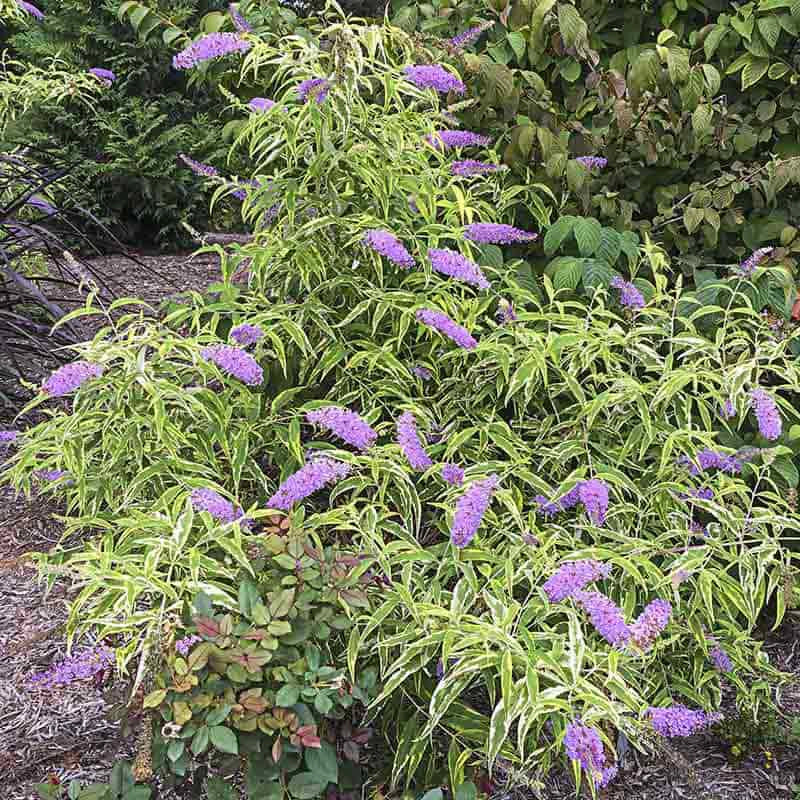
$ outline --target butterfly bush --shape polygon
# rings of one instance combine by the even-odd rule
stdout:
[[[265,333],[261,327],[247,323],[243,323],[231,329],[230,334],[230,338],[234,340],[238,345],[244,346],[248,346],[256,343],[264,337]]]
[[[678,460],[679,464],[688,468],[689,474],[695,476],[712,469],[718,469],[729,474],[737,474],[741,472],[746,459],[744,454],[731,455],[705,448],[695,455],[694,459],[682,455]]]
[[[312,424],[318,425],[330,431],[340,439],[362,451],[369,449],[375,442],[378,435],[376,431],[357,414],[353,411],[335,406],[329,406],[306,413],[306,421]]]
[[[439,150],[449,148],[482,147],[487,146],[491,144],[491,138],[474,132],[459,130],[445,129],[436,131],[436,132],[425,137],[425,142]]]
[[[268,98],[256,97],[251,99],[248,103],[250,109],[256,112],[266,112],[275,106],[275,102]]]
[[[350,473],[350,465],[327,457],[322,456],[314,458],[290,476],[281,484],[276,492],[267,502],[267,506],[274,509],[289,510],[295,504],[328,485],[344,478]]]
[[[327,97],[330,89],[330,85],[327,79],[321,78],[311,78],[303,81],[297,86],[296,91],[301,102],[306,103],[309,99],[313,99],[319,104],[323,103]]]
[[[647,711],[646,715],[650,720],[655,731],[662,736],[670,738],[690,736],[718,722],[723,718],[721,713],[710,713],[700,710],[692,710],[681,704],[677,704],[664,708],[650,707]]]
[[[416,421],[413,415],[409,412],[404,412],[397,421],[397,440],[406,458],[413,469],[417,471],[423,471],[432,466],[433,462],[425,451],[417,430]]]
[[[373,229],[366,232],[363,239],[365,245],[397,265],[403,268],[409,268],[415,266],[415,261],[400,240],[389,231],[382,229]]]
[[[453,37],[449,41],[450,46],[458,50],[468,46],[476,41],[485,30],[492,28],[495,22],[485,21],[477,25],[472,27]]]
[[[572,596],[578,591],[584,589],[587,585],[603,578],[609,577],[611,570],[611,566],[591,559],[563,563],[544,584],[543,589],[551,603],[560,602]]]
[[[450,170],[453,175],[460,176],[482,175],[494,172],[500,169],[500,165],[492,163],[479,161],[479,160],[468,159],[451,162]]]
[[[202,637],[195,635],[190,635],[175,641],[175,648],[178,653],[183,656],[187,656],[194,644],[202,642]]]
[[[104,371],[101,365],[81,360],[65,365],[53,372],[51,376],[46,379],[42,386],[43,393],[52,397],[59,397],[64,396],[76,390],[90,379],[100,377]]]
[[[36,197],[30,197],[24,202],[28,205],[48,215],[53,215],[57,213],[57,209],[44,199]]]
[[[237,6],[233,4],[229,4],[229,12],[234,28],[241,33],[247,33],[252,31],[252,27],[238,10]]]
[[[565,751],[570,759],[578,762],[583,769],[591,775],[593,780],[598,787],[605,787],[617,775],[617,768],[613,765],[607,768],[605,751],[599,734],[595,729],[585,725],[578,721],[568,724],[563,741]]]
[[[600,592],[593,590],[580,590],[573,593],[572,597],[589,616],[590,621],[597,632],[612,645],[617,646],[626,644],[631,636],[631,631],[626,623],[621,609],[611,600]]]
[[[184,154],[179,154],[179,158],[191,171],[200,176],[210,178],[219,176],[219,171],[214,167],[195,160]]]
[[[263,380],[263,370],[252,356],[243,349],[229,345],[217,344],[206,347],[201,350],[201,357],[206,361],[213,363],[223,371],[249,385],[260,385]]]
[[[64,659],[44,671],[32,675],[29,679],[29,685],[45,689],[50,689],[66,686],[93,678],[113,666],[115,660],[114,651],[107,646],[101,645]]]
[[[506,300],[501,300],[498,307],[496,314],[498,320],[501,325],[509,324],[518,320],[518,318],[512,304]]]
[[[105,84],[109,88],[116,80],[116,76],[113,71],[103,68],[96,68],[98,67],[89,69],[89,73]]]
[[[45,15],[39,8],[25,0],[17,0],[18,7],[24,12],[38,20],[44,19]]]
[[[737,415],[737,410],[735,405],[731,399],[726,399],[722,404],[720,408],[720,416],[724,419],[729,420]]]
[[[424,366],[419,365],[415,365],[410,370],[413,375],[423,381],[429,381],[433,376],[432,372]]]
[[[54,482],[63,478],[68,475],[67,471],[58,469],[53,469],[49,470],[43,469],[39,469],[34,474],[37,479],[41,481]]]
[[[452,91],[462,95],[466,90],[464,83],[457,77],[440,65],[414,65],[405,67],[403,71],[407,80],[420,88],[429,88],[441,93]]]
[[[14,430],[0,430],[0,445],[8,445],[16,442],[19,436],[19,432]]]
[[[594,523],[601,526],[604,524],[609,505],[609,495],[608,488],[602,480],[596,479],[589,479],[580,483],[578,489],[578,495],[588,515]]]
[[[717,670],[723,673],[730,673],[733,669],[733,664],[728,654],[721,646],[717,645],[711,649],[709,655],[711,660]]]
[[[430,309],[419,309],[416,313],[416,319],[423,324],[433,328],[449,338],[460,347],[464,349],[471,350],[477,348],[477,342],[465,328],[459,325],[442,312]]]
[[[751,276],[757,267],[769,256],[770,256],[774,249],[773,247],[764,247],[756,250],[744,261],[739,266],[739,271],[745,276]]]
[[[499,244],[508,244],[533,241],[538,238],[537,234],[520,229],[508,224],[492,223],[473,223],[465,227],[465,238],[476,243]]]
[[[238,520],[242,520],[243,527],[249,527],[249,520],[243,520],[244,515],[241,508],[236,507],[229,501],[214,490],[207,488],[197,488],[192,491],[190,498],[193,509],[198,512],[203,511],[207,512],[216,520],[223,523],[231,523]]]
[[[494,493],[499,483],[499,477],[493,474],[482,480],[476,481],[468,487],[457,502],[451,532],[451,542],[457,548],[464,548],[469,544],[476,534]]]
[[[620,290],[620,303],[627,308],[636,309],[642,309],[645,305],[645,301],[644,297],[638,288],[632,283],[627,281],[616,275],[611,282],[611,287]]]
[[[775,401],[764,389],[755,389],[750,392],[750,401],[758,422],[759,432],[763,437],[769,440],[775,440],[780,437],[782,430],[782,423],[779,410]]]
[[[435,271],[476,287],[480,289],[490,289],[490,284],[478,265],[458,252],[448,249],[439,249],[433,248],[428,250],[428,256],[432,266]]]
[[[582,156],[575,159],[578,163],[580,163],[588,169],[602,169],[606,167],[608,163],[607,158],[596,156]]]
[[[658,637],[668,624],[672,614],[672,605],[667,601],[658,599],[651,602],[637,619],[630,627],[630,634],[631,642],[642,651],[646,651],[650,649]]]
[[[189,45],[183,50],[174,56],[172,63],[175,70],[186,70],[191,69],[204,62],[224,57],[231,54],[248,52],[251,48],[253,43],[238,33],[209,33]]]
[[[460,486],[463,482],[465,473],[464,469],[455,464],[447,463],[442,466],[441,474],[444,480],[448,483],[455,486]]]

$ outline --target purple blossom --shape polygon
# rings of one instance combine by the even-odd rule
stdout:
[[[450,165],[450,170],[453,175],[460,176],[468,176],[485,174],[500,170],[500,165],[471,159],[455,161]]]
[[[607,158],[596,156],[582,156],[575,159],[575,160],[580,163],[588,169],[602,169],[606,167],[608,162]]]
[[[17,0],[18,7],[24,12],[32,16],[38,20],[42,20],[45,16],[43,12],[35,6],[25,0]]]
[[[569,758],[579,763],[581,767],[591,775],[596,785],[603,788],[617,775],[617,766],[606,767],[606,758],[604,748],[600,736],[596,729],[586,726],[578,720],[568,725],[563,741],[565,750]]]
[[[660,599],[656,599],[649,604],[638,618],[630,627],[631,642],[642,651],[647,651],[652,646],[656,639],[665,628],[671,618],[672,608],[670,602]]]
[[[485,21],[466,30],[450,39],[450,45],[456,49],[461,49],[475,42],[486,29],[492,28],[495,22],[489,21]]]
[[[756,250],[743,262],[739,266],[739,271],[745,276],[750,276],[755,271],[756,267],[770,255],[774,249],[773,247],[764,247]]]
[[[589,479],[580,483],[578,489],[578,493],[580,500],[589,516],[596,525],[602,526],[605,521],[609,503],[609,495],[608,488],[602,480],[596,479]]]
[[[465,472],[464,469],[455,464],[447,463],[442,466],[441,474],[444,480],[451,485],[460,486],[463,482]]]
[[[190,497],[193,509],[198,512],[206,511],[216,520],[223,523],[231,523],[238,520],[242,521],[242,527],[250,527],[250,520],[242,519],[244,515],[242,509],[234,505],[214,490],[207,488],[197,488],[192,491]]]
[[[407,250],[400,240],[396,237],[390,231],[382,229],[373,229],[367,231],[363,238],[364,244],[385,257],[402,268],[409,268],[415,265],[414,259]]]
[[[782,430],[781,416],[774,398],[763,389],[755,389],[750,392],[750,401],[758,422],[759,432],[763,437],[769,440],[775,440],[780,437]]]
[[[255,97],[249,101],[248,105],[250,109],[256,112],[266,112],[275,106],[275,102],[271,99],[260,97]]]
[[[48,215],[53,215],[57,213],[57,209],[44,199],[36,197],[30,197],[25,201],[27,206],[28,205]]]
[[[260,385],[263,380],[263,370],[252,356],[244,350],[234,346],[222,344],[217,344],[206,347],[201,350],[201,357],[206,361],[213,363],[223,371],[235,377],[248,385]]]
[[[482,135],[468,131],[449,129],[437,131],[425,137],[425,142],[438,150],[449,148],[459,148],[475,146],[485,147],[491,145],[491,138],[487,136]]]
[[[600,788],[604,788],[616,778],[618,773],[618,768],[615,764],[611,766],[603,769],[600,775],[595,778],[596,785]]]
[[[656,732],[667,738],[689,736],[698,732],[722,719],[722,713],[708,713],[701,710],[693,710],[679,704],[664,708],[650,707],[646,712]]]
[[[532,241],[538,238],[537,234],[522,230],[511,225],[496,223],[473,223],[465,227],[465,238],[476,243],[503,244]]]
[[[41,481],[53,482],[61,479],[68,475],[67,471],[57,469],[47,470],[42,469],[35,471],[34,476]],[[73,481],[68,481],[66,485],[70,485]]]
[[[252,27],[238,10],[235,4],[229,4],[229,13],[235,29],[241,33],[247,33],[252,31]]]
[[[513,306],[508,300],[501,300],[496,311],[496,315],[500,324],[505,325],[517,321],[518,317],[514,310]]]
[[[544,495],[536,495],[533,500],[538,504],[540,512],[549,520],[562,510],[561,506],[556,502],[548,500]]]
[[[455,547],[460,548],[466,547],[476,534],[494,493],[499,483],[498,475],[493,474],[484,479],[476,481],[470,485],[457,502],[451,532],[451,542]]]
[[[442,93],[453,91],[460,95],[466,91],[466,87],[462,81],[443,67],[439,65],[416,65],[405,67],[403,71],[407,79],[419,88],[430,88]]]
[[[642,308],[646,305],[644,297],[640,291],[633,283],[626,281],[619,276],[615,276],[610,283],[611,287],[620,290],[620,303],[627,308],[638,309]]]
[[[413,415],[409,412],[404,412],[397,421],[397,440],[406,458],[413,469],[417,471],[422,471],[432,466],[433,462],[425,451],[417,430],[416,421]]]
[[[433,248],[428,250],[428,256],[434,270],[443,274],[481,289],[490,289],[490,284],[478,265],[458,252],[447,249],[437,249]]]
[[[678,586],[685,581],[692,575],[691,571],[681,568],[674,573],[672,577],[672,582],[674,588]]]
[[[218,170],[214,167],[194,160],[184,154],[180,154],[178,158],[191,169],[191,171],[200,176],[210,178],[217,177],[219,174]]]
[[[723,419],[731,419],[737,415],[737,410],[735,405],[731,399],[726,399],[722,404],[720,410],[720,414]]]
[[[203,641],[202,637],[192,634],[176,641],[175,644],[175,648],[178,653],[184,656],[188,655],[191,647],[195,644]]]
[[[731,660],[727,653],[720,645],[716,645],[710,652],[710,657],[716,669],[724,673],[730,673],[733,669],[733,665]]]
[[[557,569],[544,584],[543,589],[551,603],[560,602],[574,595],[574,593],[585,588],[588,584],[609,576],[611,572],[611,566],[592,559],[587,559],[570,562],[566,562]]]
[[[306,413],[306,421],[325,428],[347,443],[363,451],[369,449],[375,442],[378,435],[376,431],[355,412],[334,406],[329,406]]]
[[[103,373],[103,366],[81,360],[63,366],[58,369],[43,383],[42,390],[45,394],[55,397],[60,397],[68,394],[79,388],[83,383],[92,378],[100,377]]]
[[[318,104],[323,103],[327,97],[330,89],[330,85],[327,79],[321,78],[311,78],[301,82],[296,88],[300,101],[306,103],[311,98],[315,99]]]
[[[173,58],[172,65],[175,70],[185,70],[190,69],[203,62],[226,56],[235,53],[243,53],[251,49],[252,43],[238,33],[219,32],[208,34],[193,42]]]
[[[578,590],[571,595],[579,605],[588,613],[591,623],[599,634],[613,646],[626,644],[632,634],[624,619],[621,609],[611,600],[599,592],[592,590]]]
[[[8,445],[15,442],[19,435],[18,431],[12,430],[0,430],[0,445]]]
[[[744,463],[747,459],[745,455],[741,453],[729,455],[706,448],[697,453],[694,461],[687,456],[681,456],[678,460],[679,464],[688,468],[690,475],[696,476],[709,469],[719,469],[729,474],[737,474],[741,472]]]
[[[316,457],[286,479],[280,486],[277,491],[267,502],[268,507],[274,509],[288,510],[296,503],[304,499],[329,484],[342,479],[348,475],[351,469],[350,465],[327,457]]]
[[[116,76],[114,72],[108,69],[96,67],[89,69],[89,73],[100,80],[106,87],[110,87],[116,80]]]
[[[428,381],[433,377],[433,373],[425,367],[420,365],[416,365],[410,369],[410,370],[413,375],[423,381]]]
[[[708,536],[708,529],[701,523],[692,519],[689,524],[689,531],[699,536],[706,537]]]
[[[417,321],[438,331],[449,338],[459,346],[464,349],[471,350],[477,348],[477,342],[471,334],[463,327],[459,325],[452,320],[445,314],[437,310],[427,309],[419,309],[416,313],[416,317]]]
[[[66,686],[74,683],[92,678],[106,671],[114,662],[114,652],[108,646],[100,645],[63,660],[44,671],[35,674],[29,678],[29,683],[34,686],[49,689]]]
[[[261,327],[247,323],[243,323],[231,329],[230,336],[236,343],[242,346],[248,346],[254,344],[264,337],[265,333]]]

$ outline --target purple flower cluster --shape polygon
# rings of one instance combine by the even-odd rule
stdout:
[[[471,350],[477,348],[477,342],[471,334],[463,327],[459,325],[442,312],[430,309],[419,309],[416,313],[416,319],[421,323],[433,328],[449,338],[459,346],[464,349]]]
[[[190,168],[192,172],[200,176],[210,178],[217,177],[219,174],[218,170],[214,167],[194,160],[184,154],[179,155],[180,160]]]
[[[735,405],[731,399],[726,399],[721,405],[720,410],[720,414],[724,420],[730,419],[736,416],[737,410]]]
[[[579,720],[568,725],[563,741],[566,752],[569,758],[579,763],[584,770],[590,773],[596,785],[601,788],[606,786],[617,775],[617,766],[606,767],[606,758],[604,748],[598,732],[594,729],[583,724]]]
[[[460,548],[466,547],[475,536],[494,493],[499,483],[499,477],[493,474],[486,478],[472,483],[457,501],[451,532],[451,542],[455,547]]]
[[[215,364],[223,371],[249,385],[260,385],[263,380],[263,370],[252,356],[242,349],[234,346],[222,344],[217,344],[206,347],[201,350],[201,357],[205,360]]]
[[[625,644],[629,640],[631,633],[620,608],[611,600],[600,592],[592,590],[579,590],[572,595],[575,600],[588,614],[590,621],[597,632],[611,644],[615,646]]]
[[[407,79],[419,88],[430,88],[442,93],[453,91],[462,95],[466,90],[465,84],[458,78],[440,65],[415,65],[405,67],[403,71]]]
[[[92,678],[101,673],[105,672],[114,662],[114,653],[108,646],[100,645],[81,653],[65,659],[42,672],[35,674],[28,679],[31,685],[49,689],[57,687],[61,687]]]
[[[575,160],[580,163],[588,169],[602,169],[606,167],[608,162],[607,158],[596,156],[582,156],[575,159]]]
[[[330,89],[330,85],[327,79],[321,78],[312,78],[302,81],[296,88],[299,98],[304,104],[310,99],[314,99],[319,104],[323,103],[326,99]]]
[[[431,379],[433,375],[431,371],[425,367],[418,365],[414,365],[410,370],[413,375],[423,381],[427,381]]]
[[[206,511],[216,520],[223,523],[231,523],[241,519],[243,527],[249,527],[249,520],[243,520],[243,510],[237,507],[214,490],[207,488],[197,488],[192,491],[190,498],[193,509],[198,512]]]
[[[230,336],[236,343],[242,346],[248,346],[254,344],[264,337],[264,331],[260,326],[244,323],[231,329]]]
[[[100,80],[106,87],[110,87],[116,80],[116,76],[113,71],[103,68],[96,68],[98,67],[89,69],[89,73]]]
[[[190,650],[193,645],[202,641],[202,637],[193,634],[180,639],[175,642],[175,648],[178,653],[184,656],[188,655]]]
[[[439,249],[433,248],[428,250],[428,256],[434,270],[438,272],[481,289],[490,289],[490,284],[478,265],[458,252],[448,249]]]
[[[763,389],[755,389],[750,392],[750,401],[758,422],[759,432],[763,437],[769,440],[775,440],[780,437],[782,430],[782,423],[780,414],[774,398]]]
[[[53,397],[61,397],[79,388],[83,383],[92,378],[100,377],[103,373],[103,366],[85,361],[77,361],[63,366],[55,371],[43,384],[42,389],[44,393]]]
[[[756,267],[770,255],[774,249],[773,247],[764,247],[756,250],[743,262],[739,266],[739,270],[744,276],[749,276],[755,271]]]
[[[500,165],[472,159],[453,161],[450,166],[451,174],[458,176],[467,176],[487,174],[496,171],[500,169]]]
[[[256,112],[266,112],[275,106],[275,102],[271,99],[260,97],[255,97],[249,101],[248,105],[250,109]]]
[[[35,6],[25,0],[17,0],[18,7],[24,12],[32,16],[38,20],[42,20],[45,16],[43,12]]]
[[[275,509],[288,510],[296,503],[304,499],[329,484],[342,479],[350,473],[350,465],[325,457],[317,457],[307,463],[299,470],[287,478],[280,486],[277,491],[267,502],[267,507]]]
[[[513,306],[508,300],[501,300],[496,313],[499,323],[503,325],[517,321],[518,317],[514,310]]]
[[[382,229],[373,229],[367,231],[363,237],[364,244],[399,266],[406,269],[414,266],[416,262],[399,239],[389,231]]]
[[[709,469],[718,469],[729,474],[737,474],[741,472],[745,458],[742,454],[730,455],[705,448],[697,453],[694,461],[687,456],[682,456],[677,460],[680,465],[688,467],[689,474],[695,476]]]
[[[667,738],[689,736],[698,732],[709,726],[718,722],[722,719],[722,713],[708,713],[701,710],[693,710],[679,704],[664,708],[649,707],[647,714],[656,732]]]
[[[657,599],[648,604],[642,613],[630,627],[631,642],[642,651],[647,651],[666,627],[671,617],[672,607],[668,601]]]
[[[611,566],[592,559],[586,559],[572,562],[566,562],[557,569],[543,585],[543,589],[551,603],[560,602],[572,596],[577,592],[585,588],[588,584],[609,576],[611,572]]]
[[[226,56],[235,53],[244,53],[251,49],[252,43],[238,33],[219,32],[207,34],[189,45],[174,57],[172,63],[174,70],[185,70],[190,69],[203,62]]]
[[[350,410],[333,406],[329,406],[305,413],[307,422],[318,425],[325,428],[347,443],[363,451],[368,449],[375,443],[378,433],[356,413]]]
[[[44,199],[33,196],[25,200],[26,204],[48,215],[53,215],[57,213],[57,209]]]
[[[444,480],[451,485],[458,486],[463,483],[465,473],[464,469],[455,464],[447,463],[442,466],[441,474]]]
[[[397,440],[406,458],[413,469],[418,471],[422,471],[432,466],[433,462],[425,451],[417,430],[416,421],[413,415],[409,412],[404,412],[397,421]]]
[[[620,290],[620,303],[627,308],[638,309],[645,307],[645,301],[644,297],[638,288],[633,283],[626,281],[619,276],[615,276],[610,283],[611,287]]]
[[[14,430],[0,430],[0,445],[7,445],[15,442],[20,434]]]
[[[580,483],[578,487],[578,494],[579,498],[591,520],[600,527],[604,524],[609,504],[609,495],[608,488],[602,480],[596,479],[589,479]]]
[[[229,13],[235,29],[241,33],[247,33],[252,31],[252,27],[238,10],[238,8],[233,4],[229,4]]]
[[[438,150],[449,148],[459,148],[475,146],[485,147],[491,144],[491,139],[489,137],[472,132],[452,129],[439,130],[432,134],[425,137],[425,142]]]
[[[723,673],[727,673],[733,671],[733,665],[730,658],[724,649],[717,644],[709,653],[711,659],[716,669]]]
[[[478,25],[470,28],[450,39],[449,44],[456,49],[461,49],[475,42],[486,29],[492,28],[495,22],[485,21]]]
[[[538,238],[537,234],[525,231],[511,225],[496,223],[473,223],[465,227],[465,238],[476,243],[499,244],[509,244],[521,242],[533,241]]]

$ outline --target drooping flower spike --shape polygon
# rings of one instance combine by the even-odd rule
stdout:
[[[465,227],[465,238],[476,243],[499,244],[508,244],[533,241],[538,238],[536,233],[528,232],[510,225],[497,223],[473,223]]]
[[[110,70],[102,68],[92,68],[88,71],[91,74],[103,83],[106,87],[110,87],[116,80],[116,76],[114,72]]]
[[[350,471],[350,465],[327,457],[318,457],[311,460],[300,469],[287,478],[280,486],[277,491],[266,503],[269,508],[288,510],[294,505],[327,485],[340,480],[347,476]]]
[[[478,265],[460,253],[449,249],[442,249],[432,248],[427,251],[429,259],[434,270],[464,283],[474,286],[479,289],[488,289],[491,285]]]
[[[244,517],[244,513],[241,508],[235,506],[228,500],[211,488],[197,488],[192,491],[190,498],[193,509],[198,512],[204,511],[208,513],[216,520],[223,523],[231,523],[240,519],[242,527],[249,528],[251,522]]]
[[[626,281],[619,276],[615,276],[610,283],[611,287],[620,290],[620,303],[627,308],[636,309],[642,309],[645,305],[645,301],[644,297],[638,288],[633,283]]]
[[[415,266],[414,259],[399,239],[388,230],[380,229],[372,229],[365,232],[363,239],[365,245],[402,268],[406,269]]]
[[[606,167],[608,162],[607,158],[596,156],[582,156],[574,159],[590,170],[597,169],[602,169]]]
[[[484,479],[476,481],[470,485],[457,502],[453,523],[451,529],[451,543],[458,548],[465,548],[475,536],[494,493],[499,483],[499,477],[493,474]]]
[[[425,142],[438,150],[450,148],[460,148],[477,146],[484,147],[491,144],[491,140],[489,137],[469,131],[447,129],[445,130],[439,130],[432,134],[425,137]]]
[[[780,437],[782,430],[782,420],[776,403],[773,397],[761,388],[750,391],[750,401],[758,422],[759,432],[763,437],[769,440],[775,440]]]
[[[40,21],[46,16],[39,8],[25,0],[17,0],[18,7],[25,13]]]
[[[692,735],[722,720],[722,714],[690,709],[680,703],[666,708],[650,707],[647,713],[655,731],[666,738],[683,737]]]
[[[407,80],[420,88],[429,88],[444,94],[451,91],[462,95],[466,90],[466,86],[459,78],[440,65],[416,65],[404,67],[404,74]]]
[[[103,373],[103,366],[85,361],[77,361],[65,365],[58,369],[43,383],[42,391],[52,397],[61,397],[74,391],[90,379],[100,377]]]
[[[234,340],[238,345],[247,346],[254,344],[263,338],[265,334],[262,328],[256,325],[243,323],[231,329],[230,334],[230,338]]]
[[[253,43],[238,33],[218,32],[208,34],[193,42],[180,52],[174,56],[172,64],[175,70],[188,70],[202,63],[236,53],[244,53],[251,49]]]
[[[404,412],[397,421],[397,440],[406,458],[413,469],[417,471],[427,470],[433,463],[425,450],[417,430],[416,420],[411,412]]]
[[[362,451],[369,449],[376,442],[378,434],[369,424],[353,411],[335,406],[329,406],[305,413],[307,422],[320,426],[330,431],[340,439]]]
[[[419,309],[416,313],[416,319],[423,324],[433,328],[449,338],[459,346],[464,349],[471,350],[476,348],[478,343],[474,338],[464,327],[459,325],[442,312],[431,309]]]
[[[201,357],[206,361],[213,363],[223,371],[249,385],[260,385],[263,380],[263,370],[253,357],[243,349],[234,346],[221,344],[207,346],[201,350]]]

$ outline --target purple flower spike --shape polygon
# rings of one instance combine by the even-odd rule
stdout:
[[[200,176],[210,178],[217,177],[219,174],[218,170],[214,167],[194,160],[184,154],[180,154],[179,159],[191,169],[191,171]]]
[[[43,383],[42,390],[45,394],[54,397],[61,397],[74,391],[89,379],[100,377],[103,373],[103,366],[85,361],[76,361],[58,369]]]
[[[413,469],[417,471],[422,471],[429,468],[433,463],[425,451],[417,431],[416,420],[411,412],[404,412],[397,421],[397,440],[406,458]]]
[[[621,609],[611,600],[599,592],[591,590],[579,590],[572,595],[575,601],[588,613],[591,623],[599,634],[612,645],[617,646],[627,643],[632,633],[625,622]]]
[[[608,162],[607,158],[596,156],[582,156],[575,159],[575,160],[580,163],[588,169],[602,169],[606,167]]]
[[[665,708],[650,707],[646,714],[651,720],[653,727],[658,734],[667,738],[690,736],[722,720],[722,713],[707,713],[701,710],[693,710],[679,704]]]
[[[645,301],[644,297],[637,287],[633,283],[623,280],[620,276],[615,276],[610,283],[611,287],[620,290],[620,303],[627,308],[638,309],[645,307]]]
[[[247,33],[252,31],[252,27],[238,10],[237,6],[233,4],[229,4],[229,13],[235,29],[241,33]]]
[[[15,442],[20,434],[14,430],[0,430],[0,445],[9,445]]]
[[[265,333],[260,326],[244,323],[231,329],[230,336],[236,343],[242,346],[248,346],[254,344],[264,337]]]
[[[201,637],[193,634],[185,637],[175,642],[175,648],[178,653],[184,656],[188,655],[191,648],[195,644],[203,641]]]
[[[48,215],[53,215],[57,213],[57,209],[44,199],[38,197],[32,196],[25,201],[26,204]]]
[[[45,671],[35,674],[29,678],[29,684],[46,689],[62,687],[85,680],[93,678],[99,674],[103,673],[114,664],[115,659],[113,650],[101,645],[65,659]]]
[[[66,471],[58,469],[51,470],[37,470],[34,474],[37,479],[41,481],[54,482],[63,478],[69,474]],[[68,480],[66,485],[70,485],[74,482]]]
[[[449,338],[459,346],[464,349],[471,350],[476,348],[478,343],[466,329],[453,321],[444,313],[439,311],[428,309],[419,309],[416,313],[416,319],[421,323],[433,328]]]
[[[499,483],[499,477],[493,474],[486,478],[472,483],[457,501],[455,513],[451,531],[451,542],[457,548],[465,548],[475,536],[494,493]]]
[[[490,284],[478,265],[458,252],[447,249],[428,249],[428,255],[433,269],[443,274],[481,289],[490,289]]]
[[[489,21],[484,21],[477,25],[470,28],[450,39],[450,45],[457,50],[465,47],[475,42],[486,29],[492,28],[495,22]]]
[[[44,19],[44,13],[38,8],[25,0],[17,0],[18,7],[24,12],[38,20]]]
[[[201,350],[201,357],[206,361],[213,363],[223,371],[249,385],[260,385],[263,380],[263,370],[249,353],[240,348],[229,345],[218,344],[206,347]]]
[[[414,259],[407,250],[400,240],[389,231],[381,229],[373,229],[366,232],[363,239],[365,245],[397,265],[405,269],[415,266]]]
[[[463,483],[464,477],[464,469],[455,464],[449,463],[443,465],[441,472],[443,479],[448,483],[455,486],[459,486]]]
[[[251,49],[252,43],[238,33],[218,32],[205,35],[174,56],[172,64],[175,70],[188,70],[203,62],[226,56],[235,53],[244,53]]]
[[[672,607],[668,601],[658,599],[651,602],[630,628],[631,638],[632,643],[642,651],[648,651],[657,638],[667,625],[671,617]]]
[[[431,379],[433,375],[431,371],[425,367],[417,365],[410,370],[413,375],[423,381],[427,381]]]
[[[378,433],[356,413],[348,409],[344,409],[334,406],[329,406],[306,413],[307,422],[318,425],[330,431],[339,438],[362,451],[369,449],[375,443]]]
[[[208,513],[216,520],[223,523],[231,523],[240,519],[242,527],[250,527],[250,520],[242,519],[244,515],[242,509],[237,507],[214,490],[207,488],[199,488],[193,490],[190,496],[192,506],[195,511],[200,512],[204,511]]]
[[[609,576],[611,572],[611,566],[591,559],[563,563],[544,584],[543,589],[551,603],[560,602],[572,596],[577,592],[585,588],[588,584]]]
[[[609,496],[608,489],[605,483],[598,479],[591,479],[579,483],[578,493],[580,500],[589,516],[594,523],[599,526],[603,525],[605,521],[609,503]]]
[[[533,241],[538,238],[537,234],[525,231],[510,225],[495,223],[474,223],[467,226],[465,230],[465,238],[476,243],[501,244],[508,244]]]
[[[763,437],[769,440],[775,440],[780,437],[782,430],[782,423],[780,414],[776,403],[772,396],[762,389],[755,389],[750,392],[750,401],[758,422],[759,432]]]
[[[323,103],[327,97],[330,89],[330,85],[327,79],[321,78],[313,78],[302,81],[297,87],[296,91],[301,102],[306,103],[309,99],[313,99],[319,104]]]
[[[721,646],[717,645],[710,652],[710,657],[716,669],[724,673],[730,673],[733,669],[733,665],[731,660],[727,653]]]
[[[774,249],[773,247],[764,247],[756,250],[743,262],[739,266],[739,271],[745,276],[750,276],[755,271],[756,267],[770,255]]]
[[[277,491],[267,502],[267,506],[274,509],[289,510],[296,503],[304,499],[329,484],[342,479],[350,473],[350,465],[325,457],[317,457],[309,462],[283,482]]]
[[[100,80],[106,87],[110,87],[116,80],[116,76],[114,72],[110,70],[102,68],[89,68],[89,73]]]
[[[722,404],[720,410],[720,414],[722,418],[727,420],[732,418],[737,415],[737,410],[735,405],[731,399],[726,399]]]
[[[494,172],[500,169],[500,165],[471,159],[455,161],[450,165],[451,174],[464,177],[466,176],[481,175]]]
[[[501,325],[508,324],[517,321],[518,317],[514,310],[513,306],[508,300],[501,300],[498,307],[496,314],[498,320]]]
[[[467,131],[448,129],[443,130],[439,130],[432,134],[425,137],[425,142],[438,150],[450,148],[459,148],[476,146],[483,147],[491,145],[491,138],[473,132]]]
[[[452,90],[458,94],[463,94],[466,90],[465,84],[458,78],[440,65],[416,65],[404,67],[404,74],[409,81],[420,88],[430,88],[444,94]]]
[[[275,102],[267,98],[257,97],[250,100],[248,104],[249,107],[252,111],[261,113],[269,110],[275,106]]]

